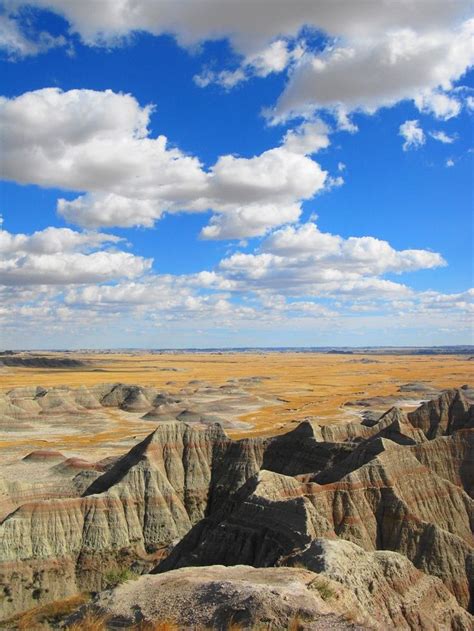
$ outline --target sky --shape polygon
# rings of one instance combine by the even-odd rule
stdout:
[[[472,193],[474,89],[473,4],[463,0],[256,0],[250,3],[233,0],[81,0],[0,1],[0,295],[0,347],[10,349],[444,345],[473,343],[473,254]]]

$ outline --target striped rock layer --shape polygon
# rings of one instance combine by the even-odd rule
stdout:
[[[99,591],[107,587],[107,575],[123,567],[159,573],[189,566],[246,565],[257,567],[302,565],[344,586],[379,628],[416,629],[469,629],[473,620],[465,611],[472,607],[474,566],[472,530],[473,516],[473,458],[474,406],[469,405],[461,390],[452,390],[408,415],[393,407],[372,427],[356,423],[322,427],[307,420],[283,437],[230,440],[218,424],[202,429],[180,422],[161,423],[153,433],[101,473],[99,468],[85,485],[81,479],[81,496],[38,499],[25,502],[7,514],[0,524],[0,611],[3,616],[82,591]],[[8,497],[8,486],[0,490]]]

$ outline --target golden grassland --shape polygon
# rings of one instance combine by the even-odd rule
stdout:
[[[119,382],[153,386],[175,393],[197,379],[219,386],[231,379],[260,376],[270,378],[250,387],[253,393],[278,398],[278,404],[266,406],[240,417],[252,425],[251,429],[230,431],[233,436],[272,434],[284,431],[287,424],[311,416],[317,416],[322,423],[340,422],[349,418],[349,413],[341,408],[345,402],[360,398],[395,395],[401,384],[417,381],[421,381],[439,388],[455,387],[472,381],[474,364],[464,356],[362,355],[336,355],[312,353],[266,353],[182,354],[73,354],[75,358],[91,362],[94,369],[61,370],[16,368],[0,375],[0,389],[30,385],[79,387],[108,382]],[[360,363],[364,356],[378,363]],[[137,429],[137,424],[133,422],[131,430]],[[117,423],[120,427],[121,419],[117,417]],[[122,423],[121,431],[128,424]]]
[[[334,355],[311,353],[138,354],[74,354],[69,356],[89,362],[88,369],[65,370],[10,368],[0,374],[0,390],[8,390],[14,387],[38,385],[48,387],[61,386],[74,387],[115,382],[153,386],[174,393],[185,387],[199,387],[189,382],[202,381],[219,387],[228,380],[259,376],[270,378],[244,388],[253,394],[272,399],[272,403],[242,415],[239,419],[249,423],[249,428],[226,430],[234,438],[284,433],[307,416],[316,417],[320,424],[340,423],[355,419],[353,408],[344,408],[344,403],[355,399],[396,395],[400,384],[421,381],[439,388],[457,387],[472,380],[474,363],[464,356],[368,355],[364,357],[378,363],[361,363],[363,355]],[[87,430],[79,419],[69,419],[60,431],[37,431],[36,427],[25,432],[0,432],[0,461],[13,461],[36,449],[54,449],[68,455],[77,455],[88,460],[98,460],[106,456],[122,454],[153,431],[155,424],[139,419],[140,415],[128,415],[109,408],[102,411],[108,419]]]

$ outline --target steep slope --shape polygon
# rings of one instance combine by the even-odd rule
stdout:
[[[445,391],[439,398],[427,402],[422,405],[416,410],[408,414],[408,420],[413,426],[421,429],[429,439],[444,435],[448,435],[460,429],[474,428],[474,407],[469,405],[462,389]]]
[[[308,545],[312,539],[341,537],[357,544],[367,550],[384,549],[401,552],[419,568],[441,578],[463,606],[468,607],[472,582],[472,543],[473,502],[461,489],[424,467],[406,448],[398,447],[380,453],[366,464],[333,483],[322,485],[263,471],[253,478],[219,511],[195,527],[160,565],[158,571],[189,565],[235,564],[242,563],[258,566],[278,565],[283,558]]]
[[[368,552],[347,541],[322,539],[314,539],[306,549],[285,560],[287,564],[304,565],[315,572],[320,573],[345,587],[354,594],[359,604],[375,623],[376,627],[382,629],[394,628],[398,630],[419,629],[436,631],[440,629],[470,629],[473,621],[471,617],[458,604],[441,580],[428,575],[416,569],[410,561],[403,556],[394,552]]]
[[[420,462],[431,469],[438,475],[463,488],[470,497],[474,498],[474,430],[459,430],[449,437],[439,437],[431,441],[413,447],[412,452]]]
[[[21,498],[22,489],[3,482],[1,499],[6,515],[0,525],[0,608],[2,616],[84,590],[99,591],[107,585],[106,573],[129,567],[141,573],[156,567],[156,572],[197,565],[249,565],[257,567],[303,563],[311,570],[319,567],[323,539],[340,544],[340,563],[323,570],[351,590],[360,606],[375,619],[380,608],[382,620],[416,629],[430,629],[431,620],[452,621],[452,629],[466,629],[463,615],[447,594],[448,589],[464,608],[470,605],[474,569],[472,532],[473,502],[463,488],[472,494],[473,409],[460,391],[447,391],[435,402],[407,415],[393,407],[370,427],[359,423],[322,427],[308,420],[283,436],[232,441],[217,423],[204,429],[178,421],[161,423],[154,432],[119,459],[105,465],[60,459],[53,464],[69,475],[76,465],[84,467],[79,476],[67,478],[63,495],[39,495],[15,505],[13,495]],[[57,398],[57,391],[30,391],[30,399],[50,410],[69,405],[94,408],[96,404],[142,408],[145,399],[161,406],[162,395],[146,390],[116,385]],[[369,606],[370,597],[354,579],[344,582],[338,569],[352,563],[388,596],[384,605]],[[418,601],[423,611],[418,619],[413,612]],[[433,613],[430,619],[428,592],[433,596]],[[425,594],[417,600],[412,590]],[[443,590],[433,576],[443,580]],[[380,550],[400,553],[394,556]]]

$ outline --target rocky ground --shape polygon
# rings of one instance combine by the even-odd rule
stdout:
[[[162,619],[174,620],[185,629],[203,626],[224,630],[234,621],[244,628],[358,629],[466,630],[472,628],[473,559],[474,415],[470,388],[448,390],[410,413],[393,407],[378,419],[323,427],[308,419],[289,433],[275,437],[231,440],[219,424],[175,420],[161,421],[152,433],[123,456],[87,463],[70,462],[57,452],[32,453],[21,465],[45,478],[63,476],[63,486],[4,478],[0,497],[4,517],[0,529],[0,612],[9,628],[15,628],[14,615],[29,608],[76,596],[81,592],[99,593],[91,602],[63,619],[50,622],[50,628],[76,626],[93,614],[107,619],[108,629],[128,628]],[[145,391],[116,387],[101,393],[100,406],[137,407],[168,405]],[[110,590],[113,577],[129,577],[143,575]],[[80,404],[93,405],[90,394],[84,392]],[[6,403],[32,414],[11,400]]]

